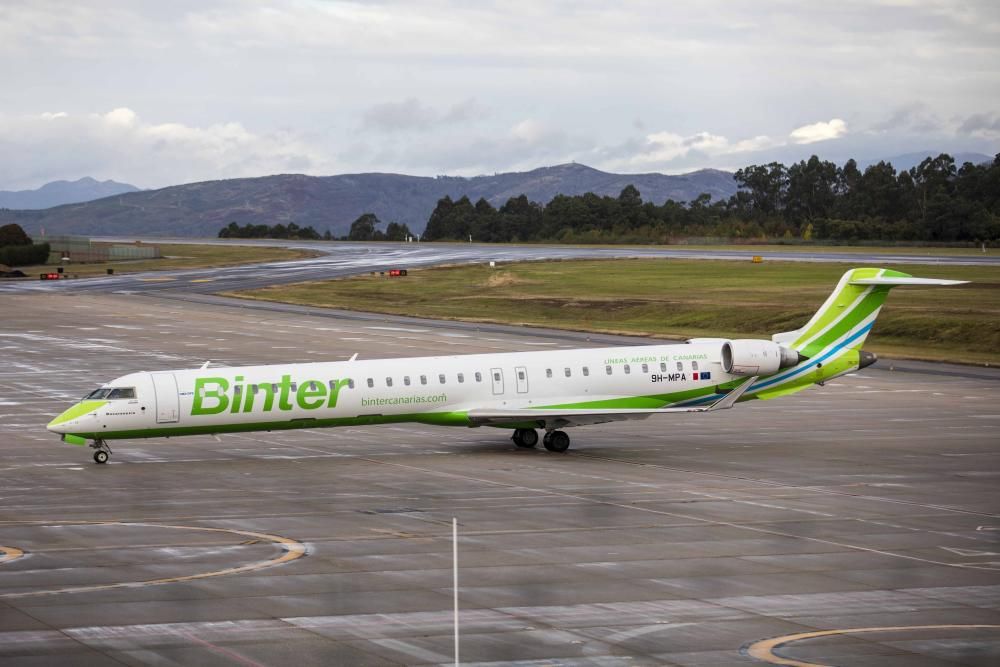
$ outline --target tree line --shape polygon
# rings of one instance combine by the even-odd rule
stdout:
[[[1000,153],[991,164],[976,165],[968,162],[958,167],[950,155],[942,154],[898,173],[890,163],[883,161],[861,170],[852,158],[841,167],[815,156],[787,167],[779,162],[745,167],[734,174],[739,190],[728,199],[715,201],[706,193],[687,203],[668,200],[661,205],[642,201],[640,192],[630,184],[616,198],[588,193],[576,196],[558,195],[545,205],[529,201],[525,195],[511,198],[497,209],[484,198],[472,203],[467,197],[439,199],[421,240],[472,240],[490,242],[538,241],[632,243],[665,242],[675,238],[705,236],[738,239],[776,238],[810,240],[862,241],[989,242],[1000,240]]]
[[[248,224],[240,226],[234,221],[221,229],[218,234],[218,238],[258,238],[304,240],[333,240],[329,229],[322,236],[311,226],[301,227],[294,222],[286,225],[280,223],[272,226],[261,224]]]

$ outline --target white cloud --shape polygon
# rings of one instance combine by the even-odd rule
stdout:
[[[18,160],[0,161],[0,181],[8,187],[33,187],[53,178],[77,178],[82,175],[126,181],[144,187],[155,187],[183,182],[290,172],[333,173],[337,167],[326,155],[298,137],[287,133],[257,134],[234,122],[199,127],[176,123],[152,123],[145,121],[133,110],[122,107],[103,114],[74,115],[64,112],[48,112],[34,116],[0,116],[0,154],[20,156]]]
[[[629,142],[617,148],[603,151],[608,158],[602,163],[605,168],[633,170],[638,169],[664,169],[670,167],[670,163],[692,157],[699,157],[706,160],[717,157],[748,153],[782,145],[781,141],[762,135],[736,141],[732,141],[726,137],[705,131],[686,136],[667,131],[648,134],[641,143]]]
[[[834,118],[827,122],[819,122],[808,125],[802,126],[793,130],[789,135],[793,142],[800,144],[807,144],[839,138],[847,133],[847,126],[846,122],[838,118]]]

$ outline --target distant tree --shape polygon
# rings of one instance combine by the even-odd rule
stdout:
[[[347,239],[353,241],[369,241],[373,240],[376,229],[376,227],[380,222],[375,214],[371,213],[364,213],[355,220],[351,225]]]
[[[8,224],[0,227],[0,247],[8,246],[27,245],[32,244],[32,239],[26,234],[21,226],[17,224]]]
[[[389,241],[405,241],[413,235],[406,224],[401,224],[394,221],[387,224],[384,236],[384,240]]]
[[[323,235],[323,240],[328,241],[332,240],[334,238],[333,237],[329,228],[327,228]]]

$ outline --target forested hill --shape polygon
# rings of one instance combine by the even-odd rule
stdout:
[[[34,211],[20,210],[0,210],[0,224],[17,223],[34,235],[44,228],[47,234],[186,236],[214,237],[227,223],[272,225],[293,223],[345,236],[352,222],[367,211],[376,214],[380,220],[400,222],[419,234],[423,230],[438,200],[446,196],[456,199],[467,196],[474,201],[483,198],[498,207],[511,197],[525,194],[531,201],[546,203],[558,194],[577,195],[588,193],[616,196],[629,184],[639,188],[646,202],[691,201],[704,192],[716,199],[726,199],[735,193],[737,187],[731,173],[714,170],[703,170],[682,175],[606,173],[580,164],[566,164],[523,172],[473,177],[423,177],[377,173],[316,177],[301,175],[283,175],[202,182],[119,195],[94,201]]]

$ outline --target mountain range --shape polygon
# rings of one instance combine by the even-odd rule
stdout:
[[[33,191],[0,192],[0,224],[17,223],[36,236],[43,229],[49,234],[175,236],[213,237],[230,222],[272,225],[293,223],[345,236],[352,221],[363,213],[373,212],[384,222],[406,223],[413,232],[421,233],[438,200],[446,195],[456,199],[466,195],[473,201],[484,198],[497,208],[522,193],[534,202],[547,203],[558,194],[577,195],[589,192],[616,197],[629,183],[638,188],[644,201],[660,204],[666,200],[689,201],[706,192],[715,200],[728,198],[738,189],[731,173],[708,168],[682,175],[608,173],[575,162],[527,171],[470,177],[424,177],[386,173],[370,173],[321,176],[290,174],[189,183],[152,190],[140,190],[128,184],[83,178],[73,182],[56,181]],[[924,151],[884,158],[898,169],[909,169],[937,151]],[[956,164],[992,162],[992,158],[979,153],[956,153]],[[858,160],[861,169],[880,160]]]
[[[111,180],[98,181],[88,176],[74,181],[59,180],[48,183],[35,190],[7,191],[0,190],[0,208],[17,209],[44,209],[65,204],[84,202],[124,193],[140,191],[132,185]]]
[[[406,223],[415,232],[421,233],[438,200],[446,195],[455,199],[467,195],[473,202],[482,197],[499,207],[509,198],[523,194],[533,201],[546,203],[558,194],[575,195],[589,192],[616,197],[629,183],[638,188],[644,200],[660,204],[666,200],[690,201],[702,193],[710,193],[714,199],[727,198],[737,190],[731,173],[715,170],[703,170],[681,175],[608,173],[575,163],[527,171],[472,177],[425,177],[380,173],[368,173],[330,176],[282,175],[201,182],[135,192],[128,192],[84,203],[68,204],[42,210],[0,210],[0,224],[17,223],[32,235],[43,229],[49,234],[176,236],[214,237],[229,222],[273,225],[294,223],[339,235],[346,235],[351,223],[364,212],[373,212],[384,222]]]

